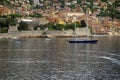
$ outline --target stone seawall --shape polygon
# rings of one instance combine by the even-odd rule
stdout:
[[[20,38],[36,38],[39,37],[37,38],[46,37],[73,37],[74,35],[74,34],[73,30],[58,30],[48,31],[50,30],[46,31],[42,30],[39,30],[35,31],[11,31],[8,33],[0,33],[0,39],[4,39],[15,38],[15,37]],[[77,36],[86,36],[87,34],[91,35],[92,34],[88,33],[90,31],[86,32],[85,28],[81,28],[83,29],[76,29],[76,32]]]
[[[37,38],[52,37],[74,37],[74,33],[75,34],[73,30],[55,30],[51,31],[47,30],[49,31],[42,30],[39,30],[35,31],[11,31],[8,33],[0,33],[0,39],[7,39],[22,38]],[[90,30],[86,31],[86,28],[80,28],[76,29],[76,35],[79,37],[83,36],[82,37],[87,35],[91,35]],[[120,36],[120,35],[116,35],[116,36]]]

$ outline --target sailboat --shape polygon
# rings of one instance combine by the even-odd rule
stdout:
[[[69,43],[80,43],[91,44],[95,44],[99,41],[95,39],[90,39],[87,33],[87,38],[85,39],[80,39],[76,38],[76,21],[75,23],[75,27],[74,28],[75,34],[74,35],[74,39],[70,40],[69,39]],[[86,33],[88,32],[88,16],[87,18],[87,22]]]
[[[95,44],[99,41],[97,40],[79,40],[75,39],[77,40],[70,40],[69,43],[82,43],[91,44]]]

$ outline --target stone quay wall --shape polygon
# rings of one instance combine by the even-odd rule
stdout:
[[[48,31],[43,30],[39,30],[27,31],[10,31],[7,33],[0,33],[0,39],[4,39],[15,38],[15,37],[20,38],[35,38],[50,37],[73,37],[74,35],[75,34],[78,36],[84,36],[88,35],[86,34],[91,35],[89,31],[86,31],[86,28],[79,28],[81,29],[76,29],[76,33],[73,32],[75,31],[71,30],[55,30],[51,31],[47,30]]]

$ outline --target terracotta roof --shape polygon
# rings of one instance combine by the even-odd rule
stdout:
[[[10,10],[6,7],[0,7],[0,14],[4,14],[8,13],[9,15]]]

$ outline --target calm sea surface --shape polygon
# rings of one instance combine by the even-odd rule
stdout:
[[[68,43],[69,38],[51,38],[53,39],[37,38],[22,39],[14,40],[0,40],[0,80],[120,80],[120,37],[98,37],[99,41],[97,44],[72,44]]]

